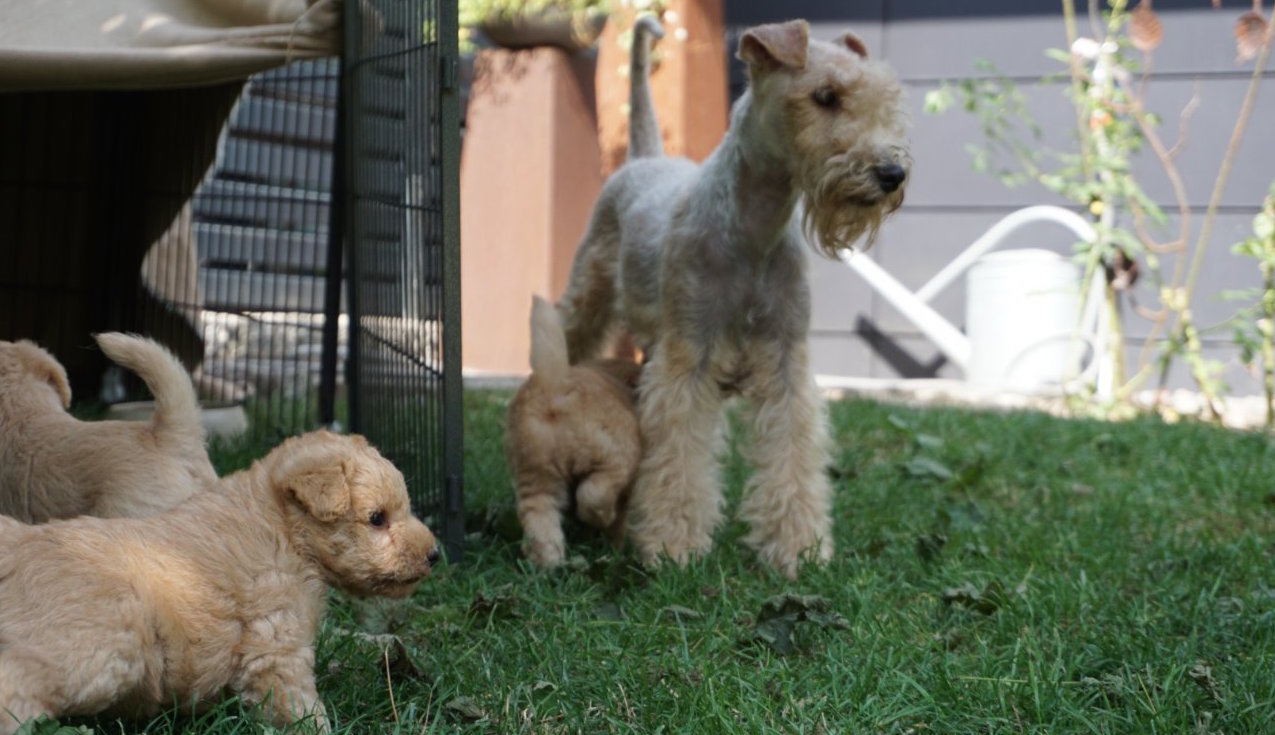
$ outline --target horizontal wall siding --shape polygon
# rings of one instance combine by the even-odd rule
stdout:
[[[975,62],[983,58],[1018,85],[1043,132],[1038,147],[1064,151],[1075,150],[1075,111],[1066,97],[1066,79],[1041,80],[1064,70],[1044,52],[1067,44],[1057,0],[976,0],[966,3],[926,0],[839,3],[828,0],[776,3],[765,0],[731,0],[726,3],[732,92],[736,97],[744,88],[743,66],[732,57],[739,35],[750,25],[801,17],[811,20],[813,37],[829,39],[850,29],[865,40],[872,56],[886,60],[899,72],[912,121],[913,173],[904,207],[889,221],[874,249],[854,256],[873,258],[909,288],[919,287],[999,219],[1024,205],[1069,203],[1035,183],[1012,189],[973,169],[967,148],[984,142],[978,119],[958,109],[937,116],[923,113],[924,95],[946,81],[987,75]],[[1158,0],[1154,6],[1163,24],[1164,40],[1151,59],[1148,108],[1161,117],[1160,136],[1170,147],[1185,133],[1185,142],[1176,160],[1186,190],[1191,244],[1195,243],[1219,166],[1246,91],[1252,65],[1236,65],[1233,22],[1245,8],[1233,4],[1214,11],[1207,0]],[[813,321],[812,351],[816,373],[854,377],[961,377],[961,371],[948,363],[917,329],[848,268],[812,254]],[[1275,76],[1269,73],[1226,187],[1193,305],[1199,324],[1212,327],[1204,337],[1207,352],[1227,364],[1226,377],[1236,392],[1260,392],[1260,387],[1240,366],[1225,320],[1238,306],[1221,298],[1222,291],[1256,286],[1256,268],[1230,252],[1230,245],[1248,235],[1258,205],[1275,175],[1275,148],[1264,131],[1264,122],[1275,118]],[[1177,237],[1179,220],[1172,184],[1150,150],[1135,159],[1135,169],[1146,191],[1165,208],[1170,220],[1155,236],[1166,242]],[[1020,232],[1008,247],[1040,247],[1071,255],[1075,238],[1057,225],[1035,225]],[[931,304],[959,328],[964,323],[965,285],[962,277]],[[1128,315],[1130,358],[1135,360],[1152,323],[1134,313]],[[1135,286],[1132,303],[1155,307],[1159,285],[1145,277]],[[1170,376],[1171,387],[1189,386],[1189,377],[1176,368]],[[1171,274],[1176,254],[1162,255],[1163,273]],[[1081,2],[1080,33],[1090,35],[1090,25]],[[1183,122],[1179,113],[1194,97],[1195,113]]]

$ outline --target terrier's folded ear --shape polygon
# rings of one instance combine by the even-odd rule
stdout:
[[[740,39],[737,53],[737,57],[748,64],[751,72],[769,71],[781,66],[796,69],[802,69],[806,66],[809,35],[809,26],[805,20],[795,20],[784,23],[760,25],[748,30]]]
[[[857,35],[851,32],[847,32],[833,42],[844,46],[862,58],[867,59],[869,55],[866,45]]]

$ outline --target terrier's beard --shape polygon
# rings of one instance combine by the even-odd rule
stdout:
[[[804,201],[802,226],[807,239],[817,250],[830,259],[837,259],[840,251],[854,248],[856,242],[863,240],[862,250],[867,250],[876,241],[883,221],[901,206],[905,195],[902,187],[892,192],[883,191],[870,165],[848,155],[841,155],[827,161],[813,170],[806,171],[800,180]]]

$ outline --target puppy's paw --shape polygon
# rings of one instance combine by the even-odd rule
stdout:
[[[560,538],[554,539],[545,539],[533,537],[525,537],[523,543],[522,549],[525,557],[538,567],[546,569],[554,568],[561,565],[565,559],[566,552],[564,540]]]

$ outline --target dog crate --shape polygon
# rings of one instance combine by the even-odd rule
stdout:
[[[113,403],[140,393],[138,381],[113,369],[93,346],[91,333],[110,330],[141,332],[171,347],[191,370],[205,405],[242,407],[250,432],[268,443],[319,426],[334,425],[364,434],[404,472],[415,508],[458,560],[462,535],[459,288],[459,90],[456,81],[456,2],[439,0],[365,0],[341,4],[340,57],[317,54],[238,81],[132,90],[21,89],[0,95],[0,223],[8,235],[0,240],[0,339],[32,338],[66,365],[78,403]]]

